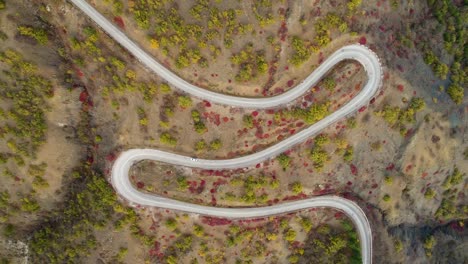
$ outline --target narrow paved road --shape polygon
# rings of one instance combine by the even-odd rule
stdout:
[[[364,66],[369,76],[369,80],[367,85],[377,89],[380,81],[380,76],[382,72],[378,57],[371,51],[364,46],[354,45],[346,46],[338,50],[317,68],[316,70],[297,86],[280,95],[272,97],[256,98],[249,98],[233,96],[218,93],[201,88],[189,83],[181,78],[159,63],[115,26],[84,0],[68,0],[73,3],[99,25],[99,26],[147,67],[160,76],[173,86],[192,95],[201,99],[220,104],[248,108],[263,109],[276,107],[287,104],[302,95],[315,84],[332,68],[339,62],[348,59],[356,60]],[[374,89],[363,89],[366,94],[361,93],[362,97],[367,98],[372,96]]]
[[[232,159],[218,160],[197,159],[168,152],[152,149],[132,149],[121,153],[113,165],[111,179],[113,186],[122,197],[133,203],[219,217],[234,218],[249,218],[262,217],[296,211],[313,207],[329,207],[344,211],[351,218],[355,225],[360,238],[363,263],[372,263],[372,232],[366,215],[357,204],[349,200],[335,196],[322,196],[264,207],[246,208],[229,208],[211,207],[188,203],[140,192],[132,186],[128,174],[132,165],[142,160],[153,160],[171,164],[206,169],[232,169],[252,166],[274,157],[300,143],[317,134],[325,128],[347,116],[352,114],[367,103],[377,92],[381,85],[382,79],[382,69],[378,58],[375,53],[363,46],[357,45],[345,46],[334,53],[301,83],[287,92],[277,96],[261,98],[250,98],[231,96],[217,93],[192,85],[161,65],[84,0],[69,0],[84,12],[112,37],[146,66],[177,88],[201,99],[232,106],[260,109],[271,108],[287,104],[305,93],[309,88],[313,86],[331,69],[341,61],[350,59],[355,60],[362,64],[368,74],[368,81],[362,90],[349,102],[322,120],[283,141],[256,153]]]

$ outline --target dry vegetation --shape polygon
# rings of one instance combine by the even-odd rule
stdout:
[[[466,4],[459,1],[247,1],[110,0],[91,2],[159,61],[190,82],[219,92],[251,96],[269,96],[282,93],[301,81],[334,50],[346,44],[360,42],[377,51],[385,66],[384,90],[358,113],[272,160],[236,171],[203,171],[144,161],[132,167],[132,182],[142,191],[207,205],[226,206],[268,205],[323,194],[338,194],[358,201],[368,215],[374,234],[374,259],[389,262],[461,263],[467,259],[466,220],[468,212],[466,193],[467,153],[467,100],[463,96],[466,84]],[[360,262],[355,232],[340,212],[322,209],[258,220],[234,221],[190,215],[153,208],[130,208],[117,197],[106,180],[112,162],[122,149],[148,147],[205,158],[227,158],[258,151],[307,127],[352,99],[366,81],[365,71],[356,62],[343,62],[306,94],[288,106],[264,111],[230,108],[193,98],[176,90],[146,69],[70,4],[62,1],[0,1],[0,221],[2,261],[15,263],[27,258],[34,263],[98,262],[113,263],[273,263],[298,262],[339,263]]]

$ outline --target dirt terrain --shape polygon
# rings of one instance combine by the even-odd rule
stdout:
[[[112,163],[121,150],[136,148],[152,148],[208,159],[230,158],[260,150],[300,131],[352,99],[366,81],[365,71],[354,61],[344,61],[306,94],[286,107],[262,111],[227,107],[190,97],[174,89],[144,67],[91,22],[85,15],[67,1],[8,1],[3,9],[0,1],[0,83],[1,91],[0,158],[8,157],[0,166],[0,259],[6,263],[256,263],[308,263],[313,258],[319,263],[353,263],[357,254],[353,229],[339,211],[318,209],[264,219],[235,221],[131,205],[118,197],[107,182]],[[205,171],[145,161],[132,167],[132,183],[141,191],[211,206],[259,206],[327,194],[336,194],[359,202],[369,218],[374,236],[374,263],[463,263],[468,261],[466,231],[467,204],[468,98],[456,105],[447,94],[454,71],[443,81],[438,68],[426,64],[429,45],[440,61],[451,66],[457,56],[445,51],[443,30],[426,1],[364,1],[353,10],[350,6],[354,1],[168,1],[88,1],[165,66],[191,83],[219,92],[245,96],[269,96],[282,93],[299,83],[327,56],[345,44],[363,43],[377,53],[384,67],[384,84],[381,93],[356,114],[276,158],[250,168],[233,171]],[[22,149],[30,142],[12,129],[18,122],[12,95],[32,76],[41,76],[51,83],[53,94],[41,93],[47,85],[34,86],[38,96],[29,102],[41,102],[45,126],[42,144],[29,153]],[[9,49],[17,51],[24,58],[13,63]],[[196,29],[200,24],[201,30],[186,40],[181,37]],[[37,69],[30,72],[23,60],[35,64]],[[461,1],[449,1],[467,14]],[[201,18],[190,8],[202,5]],[[326,27],[327,23],[334,25],[322,32],[316,25]],[[315,106],[320,115],[308,115]],[[145,10],[151,11],[146,28]]]

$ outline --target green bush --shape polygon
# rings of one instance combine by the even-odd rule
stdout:
[[[465,89],[461,86],[457,84],[452,84],[448,87],[447,92],[448,94],[453,101],[457,104],[461,104],[463,101],[464,95],[464,91]]]
[[[325,163],[329,160],[329,156],[327,152],[320,147],[314,146],[311,151],[309,157],[313,162],[314,168],[318,169],[316,170],[321,170],[325,165]]]
[[[249,129],[253,128],[254,124],[253,123],[253,119],[252,115],[244,115],[243,117],[243,121],[244,127],[248,128]]]
[[[291,158],[287,155],[283,153],[276,157],[283,170],[285,170],[290,167]]]
[[[203,227],[202,227],[198,225],[194,225],[193,230],[194,234],[198,237],[203,237],[204,233]]]
[[[424,240],[424,242],[423,246],[425,250],[426,256],[431,257],[432,255],[432,250],[436,242],[435,238],[432,235],[428,237]]]
[[[188,251],[191,249],[192,245],[192,236],[188,235],[184,235],[184,236],[179,239],[179,240],[175,242],[175,246],[178,250],[178,251],[183,253]]]
[[[192,110],[192,112],[191,113],[194,124],[195,131],[200,134],[206,133],[207,129],[204,123],[201,119],[200,113],[196,110]]]
[[[3,235],[7,238],[12,238],[15,234],[16,230],[15,226],[11,224],[7,224],[7,226],[6,224],[3,231]]]
[[[173,230],[177,229],[177,221],[175,219],[171,218],[165,221],[165,226],[171,231],[175,231]]]
[[[347,162],[351,162],[353,159],[354,154],[354,150],[353,146],[348,146],[345,151],[343,155],[343,160]]]
[[[360,6],[362,2],[362,0],[352,0],[347,3],[348,10],[352,12],[356,10],[358,6]]]
[[[460,104],[462,103],[464,94],[464,87],[466,87],[467,78],[466,77],[466,68],[461,67],[466,63],[468,57],[468,53],[466,49],[466,30],[463,21],[465,21],[464,14],[466,13],[463,8],[458,7],[456,3],[452,1],[436,1],[430,0],[428,3],[430,9],[440,25],[439,25],[442,30],[443,38],[443,45],[445,49],[454,59],[452,64],[450,67],[444,63],[435,55],[430,47],[431,43],[423,45],[423,49],[425,53],[425,62],[432,67],[435,74],[441,79],[445,79],[448,73],[450,72],[450,81],[451,83],[447,92],[455,103]]]
[[[384,118],[385,121],[391,126],[397,128],[404,128],[404,123],[413,123],[415,120],[415,114],[420,111],[424,109],[425,103],[422,98],[412,98],[407,108],[406,109],[402,109],[398,107],[392,107],[386,104],[381,111],[376,111],[375,114]]]
[[[292,264],[300,262],[299,261],[299,255],[290,255],[288,258],[288,262]]]
[[[42,45],[46,45],[48,42],[48,38],[47,33],[44,29],[40,28],[36,28],[29,26],[20,26],[17,28],[20,35],[31,37],[35,39],[38,43]],[[0,10],[1,8],[1,2],[0,4]]]
[[[323,134],[321,134],[316,137],[315,136],[314,143],[317,147],[322,147],[330,142],[330,140],[328,136],[329,135]]]
[[[333,91],[335,89],[336,85],[336,84],[335,80],[332,77],[328,77],[324,79],[323,84],[324,82],[325,89],[330,90],[328,91]]]
[[[24,163],[23,157],[27,157],[34,156],[38,147],[42,145],[45,141],[45,134],[47,130],[47,124],[45,116],[45,112],[47,108],[46,98],[53,96],[53,87],[50,81],[36,74],[37,66],[29,62],[23,60],[22,55],[14,50],[8,49],[0,53],[0,62],[5,68],[4,72],[9,74],[4,74],[5,78],[8,82],[2,85],[3,91],[3,100],[9,102],[10,108],[2,114],[3,118],[8,120],[8,126],[4,127],[3,132],[4,135],[10,134],[13,137],[8,140],[7,145],[11,151],[11,154],[17,154],[13,157],[19,165]]]
[[[383,117],[383,118],[388,124],[392,126],[396,124],[399,119],[400,113],[400,108],[398,107],[391,107],[387,105],[385,106],[384,106],[383,110],[379,112],[376,112],[377,115]]]
[[[180,190],[184,190],[188,188],[189,185],[187,180],[186,177],[182,176],[178,176],[176,182],[177,180],[178,187]]]
[[[293,51],[290,61],[296,67],[301,65],[309,59],[312,53],[311,51],[303,40],[297,36],[293,36],[291,42],[291,44]]]
[[[110,57],[110,61],[111,65],[113,65],[118,71],[122,71],[124,70],[126,66],[125,62],[123,62],[123,61],[119,59],[114,57]]]
[[[196,151],[201,151],[205,149],[206,149],[207,144],[206,143],[204,140],[201,140],[197,142],[196,143],[195,147]]]
[[[386,194],[385,194],[382,199],[384,200],[382,201],[389,202],[391,199],[390,195]]]
[[[179,96],[178,99],[178,103],[180,107],[186,109],[184,108],[188,108],[192,106],[192,101],[190,97],[188,96]]]
[[[217,139],[213,140],[210,144],[210,148],[213,150],[217,150],[221,148],[222,147],[222,143],[220,139]]]
[[[175,146],[177,143],[177,139],[176,139],[167,132],[165,132],[160,135],[160,142],[171,146]]]
[[[439,207],[436,211],[435,214],[436,217],[441,218],[447,218],[455,216],[457,214],[457,210],[456,206],[452,200],[445,198],[444,198],[441,203]]]
[[[433,199],[436,195],[436,193],[432,188],[428,188],[425,193],[424,196],[425,198],[429,200]]]
[[[393,181],[393,178],[389,176],[385,176],[384,180],[387,185],[392,185]]]
[[[417,112],[422,110],[424,109],[426,104],[422,98],[412,98],[410,102],[409,107],[410,108]]]
[[[291,242],[295,240],[296,238],[297,233],[293,229],[289,229],[286,233],[285,236],[285,240],[289,242]]]
[[[328,102],[321,104],[313,104],[310,108],[306,109],[299,108],[295,108],[289,111],[286,111],[282,114],[284,115],[304,120],[307,124],[312,124],[322,119],[327,116],[329,113],[328,107],[329,109],[330,103]]]
[[[238,73],[235,77],[236,81],[242,82],[251,80],[257,77],[266,73],[268,69],[268,65],[263,51],[254,51],[253,44],[249,43],[238,53],[233,55],[230,59],[233,64],[238,65],[240,69]]]
[[[394,247],[396,252],[398,253],[402,251],[403,249],[403,242],[402,244],[401,240],[395,240],[394,243]]]
[[[301,183],[299,182],[295,182],[291,185],[291,189],[294,194],[296,194],[296,195],[301,193],[303,189],[303,187]]]
[[[25,212],[35,212],[39,210],[40,209],[40,205],[37,202],[37,201],[31,198],[23,197],[25,198],[20,199],[21,204],[20,209]]]
[[[128,249],[123,247],[122,246],[119,250],[118,255],[117,253],[117,258],[119,261],[123,261],[126,256],[128,252]]]
[[[301,218],[301,222],[300,220],[301,225],[305,232],[310,232],[310,230],[311,230],[313,226],[311,220],[308,218]]]
[[[448,189],[455,185],[457,185],[462,182],[463,178],[466,175],[460,171],[457,167],[454,167],[452,174],[447,177],[442,185],[444,189]]]
[[[350,127],[348,128],[353,129],[357,127],[357,122],[355,118],[348,118],[346,124],[347,122],[347,127]]]

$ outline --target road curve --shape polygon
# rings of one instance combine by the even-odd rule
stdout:
[[[263,109],[276,107],[287,104],[302,95],[313,86],[331,69],[340,61],[351,59],[356,60],[364,66],[369,75],[374,73],[374,76],[369,78],[368,86],[378,86],[373,82],[378,82],[380,74],[382,73],[378,57],[371,51],[364,46],[354,45],[346,46],[338,50],[318,67],[315,71],[299,84],[295,87],[282,94],[273,97],[251,98],[232,96],[218,93],[201,88],[189,83],[156,61],[153,57],[148,54],[140,47],[84,0],[69,0],[86,14],[108,34],[133,55],[147,67],[160,76],[173,86],[192,95],[201,99],[220,104],[248,108]],[[372,90],[365,90],[371,94]]]
[[[168,152],[152,149],[133,149],[122,152],[113,164],[111,175],[111,182],[118,193],[130,202],[146,206],[152,206],[218,217],[235,218],[249,218],[262,217],[296,211],[313,207],[329,207],[344,211],[351,218],[355,225],[360,238],[363,263],[372,263],[372,233],[367,217],[360,207],[352,201],[336,196],[322,196],[264,207],[246,208],[229,208],[211,207],[188,203],[140,192],[132,186],[128,174],[132,165],[142,160],[153,160],[183,166],[206,169],[232,169],[252,166],[274,157],[296,145],[317,134],[325,128],[347,116],[352,114],[367,103],[379,90],[382,80],[382,69],[378,58],[375,53],[363,46],[357,45],[346,46],[336,51],[310,75],[298,85],[285,93],[273,97],[253,98],[238,97],[217,93],[192,85],[161,65],[84,0],[69,0],[84,12],[111,36],[147,67],[166,80],[175,87],[203,100],[207,100],[221,104],[240,107],[262,109],[277,107],[289,103],[305,93],[309,88],[313,86],[332,68],[341,61],[350,59],[355,60],[362,64],[368,75],[368,81],[361,91],[349,102],[333,113],[306,129],[278,143],[259,152],[233,159],[215,160],[197,159]]]

